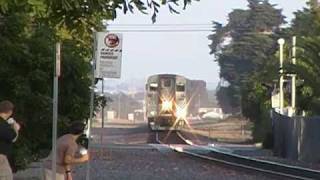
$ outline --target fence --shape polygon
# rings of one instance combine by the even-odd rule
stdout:
[[[306,161],[307,162],[320,162],[320,117],[291,117],[285,116],[275,112],[272,112],[273,131],[274,145],[273,151],[276,157],[278,156],[290,159]]]

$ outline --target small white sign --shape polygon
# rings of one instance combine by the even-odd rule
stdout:
[[[103,32],[96,32],[95,35],[95,59],[96,63],[95,72],[95,77],[98,78],[120,78],[121,76],[121,69],[122,47],[122,34],[117,33]]]
[[[60,77],[61,73],[61,50],[60,43],[56,43],[56,76],[59,77]]]
[[[280,93],[274,93],[276,92],[272,93],[271,101],[272,107],[273,108],[279,108],[280,106]]]

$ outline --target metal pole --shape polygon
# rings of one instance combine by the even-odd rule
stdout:
[[[90,113],[88,122],[87,127],[88,125],[87,134],[88,139],[89,137],[88,146],[88,152],[91,148],[91,129],[93,121],[94,102],[94,98],[95,80],[95,75],[96,59],[93,58],[92,61],[91,78],[92,83],[91,84],[91,88],[90,107]],[[87,164],[86,173],[86,180],[90,180],[90,160]],[[95,56],[95,52],[97,47],[96,46],[96,38],[94,33],[94,52],[94,58]]]
[[[103,99],[102,109],[101,116],[101,124],[102,130],[104,128],[104,105],[105,101],[104,100],[106,99]],[[102,78],[102,97],[105,98],[104,91],[104,78]],[[101,141],[100,141],[102,145],[103,139],[103,132],[101,131],[100,137],[101,135]]]
[[[102,107],[102,128],[104,128],[104,110],[105,104],[103,104]],[[105,98],[104,89],[104,78],[102,78],[102,92],[103,98]],[[104,99],[103,103],[105,103],[105,99]]]
[[[93,60],[92,69],[92,74],[91,76],[92,80],[91,89],[90,106],[90,115],[89,120],[87,126],[88,126],[87,133],[87,137],[89,138],[88,145],[88,150],[90,150],[91,146],[91,142],[90,144],[91,138],[90,136],[91,132],[91,128],[93,121],[94,102],[94,81],[95,77],[94,76],[95,60]],[[87,164],[86,175],[86,180],[90,180],[90,160]]]
[[[55,48],[54,68],[53,90],[53,119],[52,138],[52,178],[53,180],[56,179],[56,165],[57,149],[56,145],[57,137],[57,127],[58,107],[58,78],[60,74],[60,43],[56,43]]]
[[[296,74],[293,74],[292,77],[292,88],[291,86],[292,90],[292,95],[291,93],[292,97],[291,98],[292,102],[291,104],[293,109],[293,113],[295,114],[296,102]],[[296,62],[296,36],[293,36],[292,41],[292,62],[295,66]]]
[[[285,42],[285,40],[281,38],[281,39],[278,40],[278,43],[280,47],[280,83],[279,81],[280,85],[280,96],[279,100],[280,108],[280,113],[283,114],[284,102],[284,98],[283,85],[284,81],[283,68],[283,46]]]

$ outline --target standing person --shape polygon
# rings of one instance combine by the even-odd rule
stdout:
[[[69,128],[69,133],[62,136],[57,139],[57,159],[56,164],[57,162],[56,175],[56,180],[72,180],[72,165],[86,162],[89,160],[89,156],[87,153],[80,155],[76,155],[79,153],[77,153],[79,149],[76,140],[83,134],[85,126],[84,124],[79,122],[74,122]],[[45,180],[52,180],[52,173],[51,169],[52,165],[52,161],[51,160],[52,154],[50,153],[49,157],[45,160],[44,165],[44,172]]]
[[[12,169],[8,160],[12,160],[13,158],[13,143],[17,140],[18,136],[18,133],[20,129],[20,125],[13,120],[13,118],[9,118],[13,115],[14,106],[12,102],[6,100],[0,102],[0,180],[13,180],[13,176]]]

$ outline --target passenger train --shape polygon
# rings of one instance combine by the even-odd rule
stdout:
[[[188,104],[189,98],[187,95],[187,89],[189,80],[183,76],[172,74],[159,74],[148,77],[146,85],[146,90],[145,101],[146,111],[145,111],[149,126],[151,130],[178,130],[185,124],[188,113]]]

